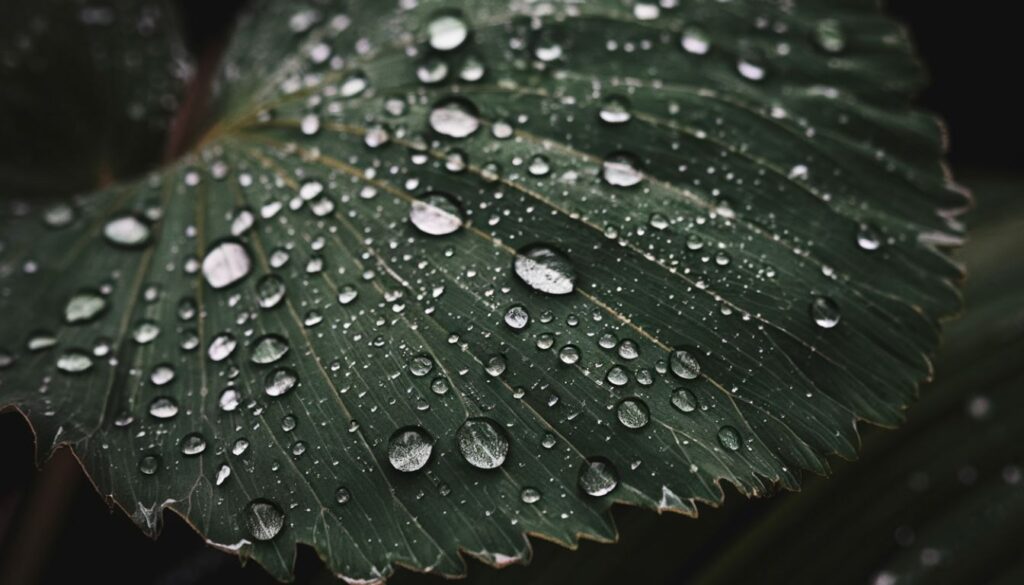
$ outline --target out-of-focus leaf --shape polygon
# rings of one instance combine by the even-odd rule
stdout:
[[[942,317],[957,311],[959,270],[939,248],[957,242],[961,228],[950,218],[965,200],[940,167],[941,133],[932,119],[907,105],[921,78],[901,30],[870,3],[691,2],[672,8],[604,1],[581,3],[457,2],[312,4],[257,2],[237,30],[218,85],[218,120],[193,154],[139,183],[118,185],[78,203],[71,224],[46,229],[46,209],[20,202],[4,215],[0,311],[5,316],[0,393],[32,420],[43,450],[70,443],[99,487],[153,533],[166,506],[186,517],[214,545],[252,557],[281,578],[289,575],[297,542],[313,545],[331,571],[355,579],[377,579],[401,565],[450,576],[465,570],[459,549],[498,566],[529,558],[528,532],[571,546],[580,538],[614,539],[609,507],[616,502],[693,515],[699,502],[718,503],[723,480],[750,497],[798,485],[802,471],[826,472],[828,455],[855,456],[857,419],[895,426],[929,368]]]

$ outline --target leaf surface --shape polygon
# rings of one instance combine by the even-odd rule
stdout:
[[[4,212],[0,310],[6,317],[0,393],[33,421],[42,450],[70,443],[97,485],[153,533],[166,506],[184,516],[214,545],[250,556],[282,579],[290,574],[297,542],[314,546],[332,572],[354,579],[380,579],[399,565],[449,575],[464,572],[460,550],[498,566],[528,558],[530,533],[573,547],[579,536],[610,541],[616,534],[608,509],[615,502],[696,515],[698,502],[718,503],[726,480],[751,497],[798,486],[802,471],[827,472],[827,455],[855,456],[858,419],[894,426],[930,368],[942,317],[957,310],[959,270],[940,249],[960,239],[953,215],[966,201],[941,168],[942,141],[937,123],[908,104],[922,77],[901,30],[870,2],[808,3],[692,2],[670,9],[617,3],[353,2],[344,7],[257,2],[236,29],[217,87],[217,120],[193,154],[137,183],[119,184],[75,203],[75,222],[46,230],[43,208],[18,199]]]

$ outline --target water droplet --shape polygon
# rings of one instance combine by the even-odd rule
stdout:
[[[319,132],[321,124],[320,119],[316,114],[311,113],[303,116],[300,122],[300,129],[303,134],[307,136],[311,136],[316,134]]]
[[[720,428],[718,435],[718,439],[721,445],[728,450],[733,451],[739,450],[741,445],[741,439],[738,431],[732,427],[727,425]]]
[[[158,397],[151,402],[148,411],[151,416],[158,419],[169,419],[174,417],[178,414],[179,408],[177,404],[173,399],[166,397]]]
[[[181,445],[181,453],[187,456],[195,456],[205,452],[207,444],[204,437],[198,433],[189,433],[182,438]]]
[[[247,504],[245,517],[247,527],[251,536],[258,541],[269,541],[276,537],[284,527],[285,521],[285,515],[278,505],[268,500],[258,499]]]
[[[684,413],[689,413],[695,411],[698,405],[696,397],[692,392],[684,388],[678,388],[673,391],[671,399],[671,403],[675,408]]]
[[[337,503],[343,505],[348,503],[351,499],[351,493],[347,488],[343,487],[339,487],[335,492],[335,499]]]
[[[691,26],[684,29],[681,39],[681,46],[688,53],[696,55],[703,55],[707,54],[710,48],[710,37],[703,29],[693,26]]]
[[[866,224],[861,224],[856,237],[858,246],[865,251],[873,251],[878,249],[881,245],[881,237],[878,232],[873,226]]]
[[[469,31],[467,24],[459,15],[450,13],[436,15],[428,25],[427,29],[430,47],[439,51],[453,51],[462,45],[468,37]]]
[[[358,291],[351,285],[344,285],[339,290],[338,296],[337,298],[340,305],[348,305],[356,299],[358,295]]]
[[[70,324],[79,324],[88,322],[98,317],[107,308],[107,301],[100,293],[93,291],[85,290],[77,293],[71,297],[65,307],[64,316],[65,321]]]
[[[480,121],[476,107],[470,102],[463,98],[448,98],[439,102],[434,106],[429,115],[429,124],[434,131],[444,136],[455,138],[465,138],[477,131],[480,125]]]
[[[506,312],[504,318],[505,323],[511,328],[517,330],[521,330],[527,326],[530,318],[527,309],[522,305],[517,304],[509,307]]]
[[[579,348],[571,344],[569,344],[562,347],[559,351],[558,356],[561,362],[568,365],[576,364],[580,358],[580,353]]]
[[[813,299],[810,305],[810,314],[815,323],[820,327],[826,329],[831,329],[838,325],[841,317],[840,310],[836,302],[827,297],[819,296]]]
[[[153,368],[150,374],[150,381],[155,386],[164,386],[174,380],[176,374],[174,369],[170,365],[164,364],[159,364]]]
[[[545,156],[541,154],[538,154],[531,157],[528,167],[528,170],[531,175],[538,177],[543,177],[550,173],[551,169],[550,160]]]
[[[447,235],[455,232],[463,226],[462,209],[448,195],[434,191],[425,195],[411,204],[409,217],[411,222],[420,232],[428,235],[437,236]]]
[[[504,356],[499,354],[497,354],[489,357],[485,364],[485,370],[490,376],[495,377],[501,376],[505,371],[507,367],[507,362]]]
[[[635,157],[629,153],[619,152],[608,156],[604,161],[602,165],[602,176],[607,183],[613,186],[622,187],[631,187],[640,183],[643,179],[643,175],[639,168],[639,163]]]
[[[561,253],[550,247],[543,245],[532,245],[517,251],[514,261],[514,270],[517,276],[529,287],[540,292],[555,295],[564,295],[574,292],[577,274],[569,260]]]
[[[599,113],[599,118],[603,121],[610,124],[621,124],[627,122],[631,119],[630,104],[627,98],[617,95],[613,95],[604,99],[601,105]]]
[[[755,55],[747,55],[741,57],[737,62],[737,70],[742,77],[751,81],[759,81],[763,80],[766,74],[764,67]]]
[[[236,410],[240,404],[241,398],[240,392],[234,388],[228,388],[223,390],[218,400],[219,409],[224,412],[232,412]]]
[[[435,56],[428,58],[417,66],[416,73],[418,79],[425,84],[434,84],[442,82],[447,76],[449,72],[448,64],[443,60]]]
[[[598,497],[611,493],[618,486],[618,472],[612,463],[606,459],[599,457],[588,459],[581,467],[578,476],[578,485],[588,495]]]
[[[402,472],[414,472],[424,467],[430,458],[433,448],[433,438],[423,429],[413,426],[409,426],[398,430],[390,438],[388,448],[388,458],[393,468]]]
[[[261,308],[266,309],[270,309],[278,305],[284,297],[286,292],[286,286],[284,280],[276,275],[268,275],[261,278],[257,284],[257,290],[258,302]]]
[[[287,342],[283,337],[273,334],[269,334],[261,337],[254,344],[251,353],[251,361],[256,364],[263,365],[273,363],[279,360],[288,353],[290,348]]]
[[[215,479],[215,485],[220,486],[229,478],[231,474],[231,470],[230,466],[223,462],[218,468],[216,472]]]
[[[65,373],[72,374],[76,374],[83,373],[91,369],[93,362],[89,355],[81,351],[75,350],[70,350],[58,357],[56,364],[57,369]]]
[[[503,430],[492,420],[485,418],[469,418],[459,429],[456,436],[458,447],[465,460],[473,466],[480,469],[493,469],[503,465],[509,449],[509,441]]]
[[[247,276],[251,268],[251,259],[246,249],[241,243],[231,240],[223,240],[212,247],[207,253],[202,262],[202,272],[209,285],[215,289],[220,289],[230,286]]]
[[[628,371],[621,366],[615,365],[609,369],[606,375],[606,381],[614,386],[623,386],[628,383],[629,377]]]
[[[49,227],[57,229],[66,227],[72,223],[76,216],[75,210],[72,206],[65,203],[57,203],[47,207],[43,213],[43,221]]]
[[[524,487],[521,491],[520,497],[522,502],[528,504],[533,504],[537,502],[541,499],[541,492],[535,488],[529,487]]]
[[[113,244],[126,247],[137,247],[145,245],[150,239],[151,231],[149,225],[141,219],[133,215],[128,214],[115,217],[108,221],[104,226],[103,232],[106,239]]]
[[[689,351],[682,349],[677,349],[670,354],[669,361],[669,365],[672,372],[680,378],[690,380],[697,378],[701,371],[700,365],[696,358]]]
[[[298,377],[292,370],[285,368],[280,368],[273,371],[267,375],[264,381],[264,391],[268,396],[275,397],[281,396],[287,393],[297,385],[298,381]]]
[[[650,419],[648,406],[642,401],[635,398],[626,398],[619,402],[617,409],[617,418],[622,425],[630,429],[640,429],[647,425]]]
[[[231,355],[237,346],[237,342],[234,336],[230,334],[224,333],[215,336],[208,347],[208,355],[209,359],[215,362],[222,361]]]
[[[426,355],[420,355],[410,359],[409,367],[410,373],[416,377],[421,377],[427,375],[432,371],[434,363],[430,357]]]
[[[157,473],[161,465],[161,460],[157,455],[149,454],[142,457],[139,462],[138,467],[140,473],[147,476],[151,476]]]

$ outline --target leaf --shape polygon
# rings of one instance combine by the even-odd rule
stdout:
[[[218,84],[217,121],[191,155],[139,182],[116,185],[77,203],[75,223],[54,231],[41,227],[43,209],[21,200],[5,213],[1,311],[7,318],[0,393],[32,420],[43,452],[69,443],[98,486],[152,534],[165,507],[182,515],[214,545],[252,558],[282,579],[289,576],[297,543],[313,545],[332,572],[354,580],[384,578],[396,564],[448,576],[465,571],[459,550],[499,566],[530,558],[529,533],[572,547],[579,538],[614,540],[613,502],[696,515],[698,502],[720,503],[725,480],[750,497],[798,487],[802,471],[827,472],[827,455],[856,456],[858,419],[895,426],[930,367],[942,317],[957,311],[959,270],[940,249],[958,242],[961,228],[952,218],[966,199],[942,170],[940,128],[907,104],[922,78],[901,30],[867,1],[842,5],[696,2],[670,9],[606,2],[534,4],[425,2],[413,7],[355,1],[345,8],[258,2],[237,27]]]

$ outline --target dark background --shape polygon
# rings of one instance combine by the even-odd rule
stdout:
[[[47,555],[37,563],[41,583],[78,582],[188,584],[244,580],[248,583],[274,582],[254,565],[241,569],[236,558],[211,550],[174,514],[165,514],[166,526],[159,540],[146,539],[122,512],[110,510],[65,452],[39,473],[32,462],[33,437],[18,413],[0,413],[0,582],[28,577],[5,572],[24,564],[25,555]],[[995,176],[1024,183],[1021,162],[1022,117],[1017,110],[1024,102],[1020,72],[1020,31],[1013,18],[998,9],[1010,4],[987,0],[968,3],[919,0],[891,0],[887,9],[908,26],[933,82],[918,102],[947,121],[951,146],[949,158],[955,176],[969,187],[975,178]],[[191,48],[198,51],[223,34],[241,1],[181,0]],[[297,583],[326,580],[312,552],[303,548],[299,554]],[[629,525],[633,511],[619,510],[615,513],[623,530],[624,545],[641,541],[643,534],[630,534]],[[693,520],[671,516],[658,519],[670,531],[688,529]],[[687,567],[684,555],[680,554],[676,580],[685,580]],[[752,516],[761,513],[767,504],[744,504]],[[73,486],[68,496],[48,499],[48,492],[58,493],[67,485]],[[742,504],[730,493],[730,505]],[[471,561],[473,573],[482,570]],[[708,542],[708,551],[717,543]]]

